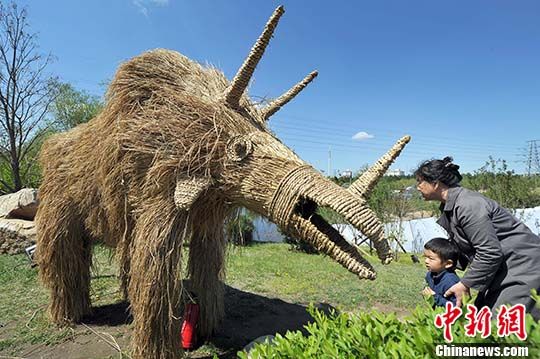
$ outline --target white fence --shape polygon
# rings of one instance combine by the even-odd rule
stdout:
[[[421,251],[425,242],[434,237],[447,237],[446,231],[436,223],[436,218],[425,218],[401,222],[401,226],[398,222],[390,223],[385,225],[385,231],[387,236],[392,235],[396,236],[404,246],[407,251],[414,252]],[[262,218],[255,221],[255,229],[254,238],[257,241],[270,242],[283,242],[283,237],[276,225]],[[535,208],[517,209],[515,212],[516,217],[521,220],[536,234],[540,234],[540,206]],[[362,238],[362,234],[352,226],[348,224],[337,224],[333,226],[339,231],[345,239],[352,243],[356,243]]]

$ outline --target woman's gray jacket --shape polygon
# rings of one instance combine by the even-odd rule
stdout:
[[[458,262],[458,269],[468,268],[461,280],[463,284],[478,291],[491,290],[501,290],[509,286],[525,286],[529,288],[540,288],[540,238],[535,234],[524,224],[494,201],[476,192],[458,186],[449,188],[447,200],[441,207],[442,214],[438,222],[448,233],[451,240],[455,242],[462,254]]]

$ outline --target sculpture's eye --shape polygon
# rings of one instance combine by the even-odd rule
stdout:
[[[252,151],[252,147],[253,147],[252,143],[250,139],[243,136],[239,136],[237,137],[231,138],[227,144],[227,155],[231,160],[236,161],[241,161],[249,155]]]

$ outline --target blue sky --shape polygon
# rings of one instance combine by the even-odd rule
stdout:
[[[77,88],[101,96],[105,90],[103,83],[112,78],[120,63],[147,50],[159,47],[173,49],[197,61],[215,65],[232,79],[274,9],[283,3],[285,12],[264,57],[256,70],[250,96],[276,97],[313,70],[319,70],[319,77],[291,103],[271,118],[271,127],[280,138],[304,159],[319,169],[327,171],[330,151],[332,171],[359,168],[376,160],[402,135],[411,134],[412,140],[393,167],[411,171],[423,160],[451,155],[466,173],[476,170],[491,156],[506,159],[511,167],[521,174],[525,171],[524,156],[528,151],[526,140],[540,140],[540,1],[387,1],[249,1],[101,0],[85,1],[69,0],[29,1],[19,0],[19,4],[27,6],[32,31],[37,32],[41,52],[51,52],[57,59],[49,70]],[[352,139],[359,132],[365,132],[364,139]]]

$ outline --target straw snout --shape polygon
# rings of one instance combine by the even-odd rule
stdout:
[[[351,244],[347,242],[337,230],[316,213],[309,214],[309,218],[303,218],[307,213],[298,214],[293,213],[290,220],[289,234],[303,240],[310,244],[319,251],[328,255],[352,273],[356,274],[359,278],[372,280],[376,279],[376,272],[369,262],[364,258],[360,254]]]
[[[346,219],[355,221],[356,228],[361,218],[356,215],[358,208],[362,209],[366,206],[361,200],[352,195],[344,189],[322,176],[310,166],[303,165],[291,170],[281,181],[268,206],[269,216],[276,223],[286,232],[313,245],[317,250],[328,255],[350,271],[362,278],[375,279],[376,273],[367,260],[359,253],[357,249],[343,238],[342,234],[337,231],[319,211],[319,207],[327,207],[337,212]]]
[[[346,190],[336,185],[332,184],[317,189],[316,194],[307,195],[299,204],[303,218],[308,218],[310,214],[315,213],[318,207],[326,207],[331,209],[341,216],[366,236],[373,241],[377,253],[383,264],[388,264],[392,259],[392,255],[387,241],[384,236],[384,230],[380,221],[374,212],[369,207],[365,200],[353,195]]]
[[[344,214],[345,219],[372,241],[378,256],[382,263],[383,264],[389,264],[393,259],[393,255],[391,252],[390,247],[386,238],[382,224],[374,212],[369,207],[366,203],[354,206],[354,210],[346,212]]]

